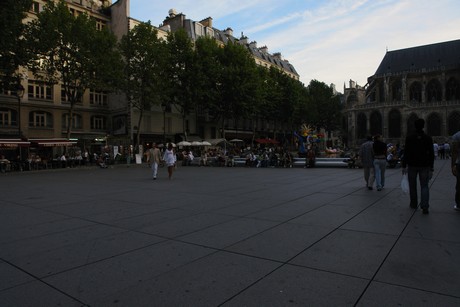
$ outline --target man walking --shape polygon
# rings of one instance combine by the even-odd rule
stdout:
[[[372,190],[375,177],[374,176],[374,161],[373,146],[372,137],[368,136],[366,140],[361,146],[359,152],[359,157],[361,160],[362,165],[364,172],[364,178],[366,183],[366,187],[370,190]]]
[[[158,168],[161,158],[161,154],[155,142],[154,144],[153,142],[152,147],[149,151],[147,162],[151,164],[151,168],[153,173],[153,180],[156,180],[157,176]]]
[[[455,210],[460,211],[460,153],[459,155],[460,147],[460,131],[459,131],[452,136],[452,142],[451,152],[452,156],[451,160],[452,172],[456,179],[455,205],[454,208]]]
[[[382,141],[380,135],[375,135],[374,138],[373,148],[374,156],[374,164],[375,176],[377,191],[381,191],[385,185],[385,172],[387,164],[387,144]]]
[[[410,193],[410,207],[416,209],[418,205],[417,192],[417,174],[419,178],[421,193],[421,199],[420,206],[423,211],[423,214],[429,214],[429,188],[428,184],[433,174],[434,160],[434,152],[433,141],[431,137],[425,134],[423,130],[425,123],[424,119],[417,119],[415,122],[415,133],[406,137],[405,146],[405,151],[402,162],[402,170],[403,174],[408,174],[409,187]]]

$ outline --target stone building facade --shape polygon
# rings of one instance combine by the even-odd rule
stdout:
[[[4,90],[0,94],[0,138],[5,139],[15,138],[20,141],[29,140],[31,151],[39,151],[52,152],[51,149],[60,149],[64,146],[72,146],[78,144],[85,148],[93,145],[99,147],[105,144],[106,136],[110,133],[112,121],[108,96],[106,92],[93,89],[89,89],[84,93],[80,101],[75,106],[72,140],[66,140],[67,125],[69,121],[68,114],[70,104],[60,84],[53,84],[38,79],[24,67],[19,67],[19,74],[21,78],[20,83],[23,90],[20,98],[17,92]],[[113,0],[100,0],[96,1],[84,0],[66,0],[69,10],[74,15],[85,13],[95,20],[97,29],[109,27],[111,19],[107,11]],[[37,18],[37,14],[41,12],[46,4],[47,0],[34,0],[30,9],[26,12],[26,16],[23,22],[27,23]],[[0,143],[0,149],[3,149]]]
[[[386,53],[374,75],[368,78],[368,83],[363,87],[359,86],[351,80],[348,88],[344,88],[345,118],[345,128],[347,132],[347,143],[349,147],[354,148],[360,145],[367,135],[381,134],[387,143],[403,144],[406,135],[412,131],[414,122],[418,117],[426,120],[425,132],[433,137],[436,142],[445,142],[452,134],[460,129],[460,40],[444,42],[392,51]]]
[[[100,151],[102,147],[113,146],[125,148],[133,144],[134,135],[140,130],[142,144],[147,145],[152,142],[161,142],[167,139],[176,141],[183,129],[181,116],[175,108],[169,108],[159,105],[145,111],[140,127],[137,127],[140,112],[128,104],[126,97],[123,93],[112,93],[90,89],[85,92],[80,102],[75,106],[74,119],[75,123],[72,129],[71,140],[66,140],[69,104],[59,84],[50,84],[35,78],[33,74],[25,68],[21,67],[23,96],[19,97],[12,91],[0,91],[0,139],[16,139],[18,145],[23,140],[38,140],[30,143],[38,151],[44,150],[40,146],[46,139],[46,146],[53,147],[53,153],[61,151],[63,145],[73,146],[77,145],[81,148],[88,148],[92,151]],[[71,13],[75,15],[84,13],[95,19],[97,29],[109,28],[119,40],[142,21],[130,17],[130,0],[65,0]],[[212,26],[212,18],[209,17],[200,21],[187,20],[183,14],[170,9],[169,16],[157,30],[160,37],[166,39],[169,32],[184,26],[193,41],[200,36],[208,35],[217,39],[223,45],[229,41],[238,42],[230,28],[219,30]],[[257,48],[256,42],[248,43],[245,37],[240,43],[244,44],[253,55],[257,63],[266,67],[275,66],[284,71],[292,77],[298,80],[299,76],[292,65],[287,61],[281,58],[281,54],[269,54],[267,47]],[[190,114],[186,120],[187,131],[201,139],[219,137],[218,124],[205,119],[199,124],[196,114]],[[48,0],[35,0],[23,22],[26,23],[37,18],[38,13],[42,11]],[[239,127],[235,124],[228,129],[238,129],[241,138],[245,126]],[[252,133],[252,129],[245,129]]]

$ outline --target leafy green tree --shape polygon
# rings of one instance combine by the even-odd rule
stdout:
[[[36,78],[41,79],[53,84],[60,84],[69,103],[69,121],[67,125],[67,138],[70,138],[75,105],[80,102],[85,91],[89,89],[110,91],[115,89],[118,80],[121,75],[121,57],[116,48],[116,37],[105,29],[97,31],[95,20],[86,14],[72,15],[65,2],[62,0],[57,3],[49,0],[43,11],[38,14],[38,18],[29,23],[27,34],[28,45],[34,56],[33,60],[29,62],[29,66]]]
[[[296,104],[293,105],[292,128],[293,130],[297,130],[303,124],[312,125],[316,122],[317,114],[317,109],[314,107],[311,96],[309,96],[308,89],[303,85],[298,88],[299,92],[299,99]]]
[[[339,96],[334,95],[332,88],[328,86],[324,83],[316,80],[312,80],[308,87],[308,93],[316,111],[316,117],[313,123],[317,128],[324,128],[328,134],[328,138],[331,132],[339,128],[341,124],[342,112],[341,114],[342,107]]]
[[[170,32],[167,38],[168,56],[167,55],[168,63],[167,76],[168,84],[167,88],[168,90],[171,104],[180,112],[183,124],[183,133],[186,139],[187,139],[188,132],[185,123],[186,116],[194,109],[194,84],[195,74],[194,70],[195,64],[194,65],[193,44],[191,40],[184,29],[180,29],[175,32]]]
[[[223,47],[221,62],[223,66],[222,83],[222,107],[220,111],[222,122],[222,131],[224,131],[224,119],[234,119],[237,123],[240,118],[248,118],[252,113],[253,107],[259,100],[259,83],[257,67],[254,60],[247,49],[241,45],[230,42]]]
[[[20,80],[18,69],[26,64],[30,56],[27,51],[24,36],[25,25],[22,20],[26,17],[26,13],[30,8],[32,4],[32,0],[2,0],[0,4],[0,76],[1,88],[5,90],[15,90],[19,84]]]
[[[215,112],[216,109],[220,109],[220,104],[222,100],[222,91],[221,91],[223,67],[220,61],[222,49],[218,44],[215,39],[205,36],[197,39],[195,43],[194,62],[195,67],[194,90],[194,97],[197,114],[201,115],[207,112],[212,115],[214,120],[219,120],[220,112]]]
[[[136,140],[139,145],[141,128],[144,111],[150,110],[153,105],[160,105],[166,98],[167,94],[164,89],[165,88],[166,70],[167,66],[166,64],[167,48],[165,42],[158,37],[158,32],[149,22],[139,24],[126,35],[122,37],[120,44],[120,49],[125,60],[123,89],[127,96],[128,102],[131,106],[139,110],[138,126]]]

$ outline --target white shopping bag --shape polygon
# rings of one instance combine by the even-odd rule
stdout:
[[[409,192],[409,185],[408,178],[407,174],[404,174],[401,181],[401,189],[404,194],[410,193]]]

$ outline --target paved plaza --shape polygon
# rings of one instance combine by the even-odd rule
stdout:
[[[385,188],[380,192],[366,190],[361,169],[335,168],[293,169],[271,168],[179,167],[171,181],[167,179],[166,168],[160,168],[159,178],[153,181],[147,165],[120,165],[101,170],[96,167],[0,174],[0,306],[261,306],[460,306],[460,212],[453,211],[455,178],[450,174],[450,161],[437,159],[431,187],[431,206],[429,216],[410,209],[408,197],[400,191],[401,172],[399,168],[387,170]]]

